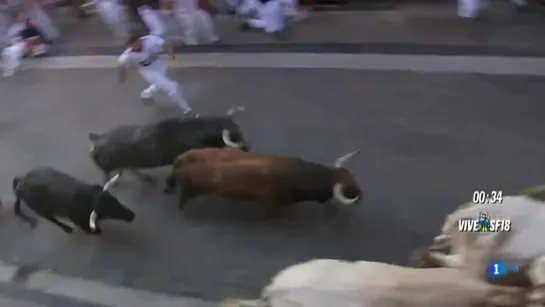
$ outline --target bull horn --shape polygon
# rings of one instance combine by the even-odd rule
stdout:
[[[106,183],[103,188],[103,192],[108,190],[119,180],[121,173],[118,173],[107,182]]]
[[[340,168],[351,158],[356,155],[360,153],[361,149],[359,149],[352,152],[350,152],[338,158],[335,162],[335,165],[334,163],[335,168]]]
[[[230,147],[235,148],[240,148],[245,144],[239,143],[237,143],[231,140],[230,131],[226,129],[223,129],[222,134],[222,138],[225,144]]]
[[[107,182],[106,183],[103,188],[103,192],[105,192],[109,190],[119,179],[122,173],[118,173]],[[89,225],[91,230],[96,230],[96,220],[98,216],[95,209],[92,210],[89,220]],[[97,196],[100,197],[100,196],[101,195]]]
[[[231,108],[227,111],[227,116],[230,116],[237,112],[240,112],[245,111],[245,107],[241,106],[235,106]]]
[[[333,190],[334,197],[340,202],[345,205],[350,205],[355,203],[359,198],[359,196],[354,198],[348,198],[344,195],[343,191],[343,187],[342,184],[338,183],[334,185]]]
[[[89,225],[91,230],[95,231],[96,229],[96,220],[98,216],[98,215],[94,209],[91,213],[89,221]]]

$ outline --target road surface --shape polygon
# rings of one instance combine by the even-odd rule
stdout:
[[[133,224],[105,223],[103,237],[88,237],[80,233],[69,236],[43,220],[35,231],[12,217],[11,179],[37,166],[52,166],[91,182],[100,182],[101,176],[89,159],[87,133],[104,131],[119,125],[149,122],[181,113],[165,98],[158,99],[156,106],[144,107],[137,98],[143,86],[136,72],[123,87],[116,84],[115,71],[111,69],[29,70],[18,76],[0,81],[0,90],[3,94],[0,122],[0,194],[5,204],[0,215],[0,261],[33,265],[69,276],[75,276],[133,288],[213,299],[229,296],[255,296],[275,272],[290,264],[319,257],[404,263],[413,249],[426,244],[437,233],[445,215],[459,204],[470,200],[474,190],[510,192],[531,185],[545,182],[545,145],[542,138],[544,105],[543,78],[524,76],[313,69],[275,69],[196,68],[172,71],[173,76],[183,84],[188,100],[201,115],[223,114],[232,105],[244,105],[248,110],[235,116],[256,151],[295,156],[330,165],[341,154],[361,147],[362,153],[347,164],[365,191],[365,201],[359,206],[344,208],[338,216],[327,219],[320,205],[308,203],[293,206],[286,222],[267,221],[259,204],[230,201],[212,197],[203,197],[191,202],[182,213],[178,210],[175,196],[163,196],[161,189],[127,176],[114,192],[125,203],[136,211],[137,217]],[[150,172],[161,179],[166,170]]]

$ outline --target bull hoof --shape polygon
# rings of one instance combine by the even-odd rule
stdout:
[[[442,267],[431,255],[429,250],[426,248],[419,248],[412,253],[409,259],[409,265],[416,268],[437,268]]]
[[[74,229],[70,227],[64,227],[66,228],[62,228],[64,232],[68,234],[72,234],[74,231]]]

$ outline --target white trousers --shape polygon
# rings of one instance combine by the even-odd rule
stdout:
[[[28,12],[30,20],[34,23],[37,28],[45,35],[47,40],[53,40],[57,39],[60,35],[58,29],[49,16],[42,8],[37,5],[33,5]]]
[[[488,0],[458,0],[458,4],[457,11],[459,17],[466,18],[473,18],[477,17],[482,10],[488,6]],[[528,2],[525,0],[510,0],[513,4],[521,6],[525,6]]]
[[[96,3],[96,7],[100,16],[104,22],[116,37],[121,38],[125,38],[128,33],[128,19],[125,13],[123,8],[117,0],[98,0]]]
[[[236,8],[236,13],[240,15],[253,16],[259,16],[263,6],[263,4],[257,0],[242,0],[241,4]]]
[[[151,8],[147,6],[140,6],[137,10],[140,16],[150,31],[150,35],[163,36],[166,31],[166,27],[162,19],[161,13],[157,10]]]
[[[21,66],[24,53],[25,44],[23,41],[18,43],[14,44],[3,49],[2,55],[2,59],[4,63],[4,76],[9,76],[14,74]]]
[[[261,7],[259,14],[259,18],[251,19],[248,20],[248,23],[251,27],[265,30],[265,32],[270,33],[280,31],[285,28],[285,20],[284,15],[281,4],[279,0],[270,0]]]
[[[2,46],[6,43],[10,42],[10,38],[8,36],[9,20],[7,15],[4,11],[0,11],[0,43]]]
[[[184,43],[187,45],[196,45],[202,40],[206,43],[212,43],[218,41],[219,39],[216,34],[215,29],[210,14],[202,9],[198,8],[196,1],[192,0],[177,0],[173,12],[173,16],[183,29]]]
[[[184,112],[191,110],[191,108],[185,99],[183,93],[182,88],[177,82],[170,79],[166,74],[167,69],[167,65],[165,63],[164,69],[150,70],[152,69],[138,69],[143,79],[151,85],[141,92],[141,98],[146,99],[152,98],[154,94],[156,94],[160,90],[166,93]]]

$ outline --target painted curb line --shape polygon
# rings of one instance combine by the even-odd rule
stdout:
[[[147,307],[151,306],[158,307],[206,307],[217,306],[218,303],[205,301],[187,297],[176,296],[148,291],[108,285],[100,282],[70,277],[63,276],[47,271],[42,271],[38,270],[33,273],[21,284],[24,288],[67,297],[109,306],[124,307]],[[0,282],[8,283],[13,282],[17,272],[21,267],[16,265],[0,262]]]
[[[476,73],[499,75],[522,75],[545,76],[545,58],[508,57],[492,56],[449,56],[415,55],[358,54],[343,54],[261,53],[257,54],[215,53],[205,54],[187,54],[179,55],[169,65],[174,68],[293,68],[368,70],[412,71],[421,72]],[[40,59],[30,59],[24,63],[26,68],[35,69],[70,69],[113,68],[117,67],[117,56],[60,56]]]

